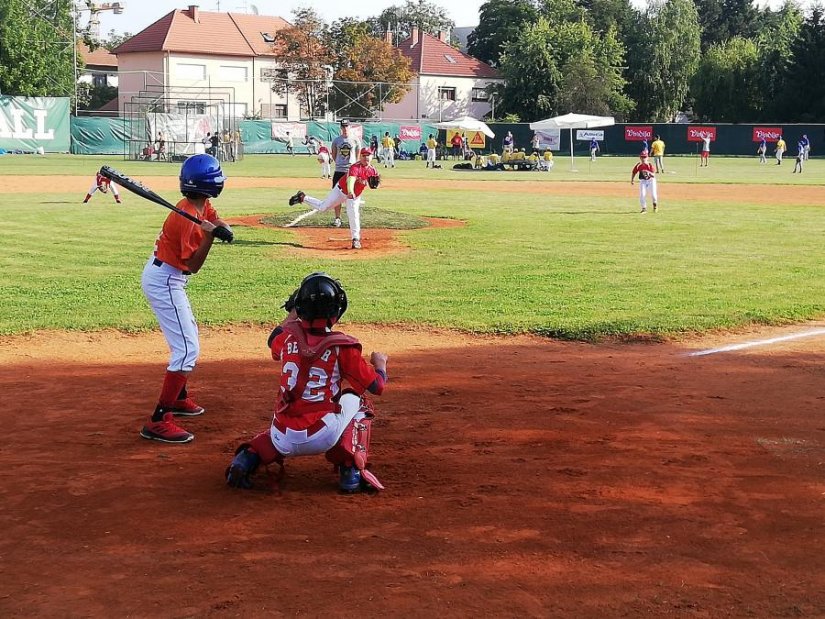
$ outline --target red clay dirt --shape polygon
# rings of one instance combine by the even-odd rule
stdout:
[[[0,356],[4,438],[0,453],[0,617],[253,617],[274,616],[393,617],[616,617],[623,616],[766,617],[825,616],[825,562],[823,551],[825,485],[824,336],[699,357],[685,353],[722,344],[793,333],[803,327],[718,335],[680,342],[580,344],[529,337],[483,337],[437,331],[345,325],[366,347],[389,352],[391,380],[384,398],[377,398],[372,461],[387,490],[377,495],[341,496],[322,456],[290,461],[280,495],[268,490],[268,476],[260,476],[261,490],[238,492],[225,487],[222,475],[236,445],[268,427],[278,366],[267,357],[267,328],[203,329],[201,362],[191,381],[206,414],[181,424],[197,434],[192,445],[172,446],[144,441],[137,433],[153,405],[165,366],[166,346],[160,334],[48,333],[1,339]]]

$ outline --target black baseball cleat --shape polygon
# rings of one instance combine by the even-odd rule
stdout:
[[[297,193],[290,197],[289,202],[289,206],[293,206],[297,204],[303,203],[305,197],[305,193],[299,190]]]

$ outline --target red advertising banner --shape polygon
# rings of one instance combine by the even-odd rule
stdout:
[[[417,125],[413,126],[401,126],[400,129],[399,136],[402,141],[421,141],[421,130],[420,126]]]
[[[760,142],[764,139],[768,142],[775,142],[782,137],[782,128],[778,127],[754,127],[753,129],[752,142]]]
[[[625,126],[625,141],[638,141],[651,140],[653,136],[652,126]]]
[[[689,126],[687,132],[687,140],[690,142],[698,142],[702,141],[704,137],[710,137],[711,142],[716,140],[716,127]]]

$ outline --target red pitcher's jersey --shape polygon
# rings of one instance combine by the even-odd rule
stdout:
[[[651,163],[647,162],[639,162],[634,166],[632,173],[634,176],[639,173],[643,171],[649,172],[651,175],[655,175],[655,168]]]
[[[364,165],[360,161],[350,166],[347,176],[342,177],[337,184],[338,188],[345,194],[347,193],[347,178],[351,176],[356,178],[353,192],[356,197],[360,196],[368,184],[367,179],[372,176],[377,176],[378,172],[370,164]]]
[[[287,427],[296,430],[306,429],[328,413],[337,409],[333,399],[340,393],[342,380],[346,380],[360,396],[377,378],[376,370],[362,358],[360,345],[331,346],[312,360],[301,355],[297,338],[286,330],[279,333],[271,342],[272,358],[283,362],[280,380],[280,401],[287,400],[287,406],[276,413],[276,418]],[[313,347],[325,337],[307,334],[307,343]]]

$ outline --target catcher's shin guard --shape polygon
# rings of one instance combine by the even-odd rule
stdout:
[[[374,418],[370,404],[365,398],[361,398],[359,414],[362,418],[354,418],[345,428],[341,437],[334,447],[327,451],[325,455],[327,460],[335,465],[340,469],[354,466],[360,473],[362,480],[379,491],[385,488],[374,474],[368,470],[368,459],[371,429],[371,424]],[[345,398],[358,398],[352,394],[346,394],[341,397],[342,407],[347,405]],[[349,492],[354,489],[341,487]]]

